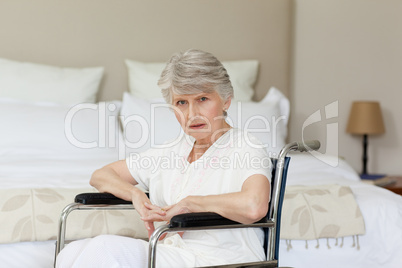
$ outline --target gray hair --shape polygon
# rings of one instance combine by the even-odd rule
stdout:
[[[226,70],[220,61],[210,53],[195,49],[191,49],[184,52],[180,52],[173,55],[162,72],[157,85],[161,88],[162,94],[167,103],[172,104],[173,99],[172,92],[179,95],[188,94],[198,94],[202,92],[209,93],[216,91],[224,101],[225,101],[234,96],[232,85]]]

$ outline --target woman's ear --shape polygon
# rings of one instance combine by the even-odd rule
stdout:
[[[226,112],[229,108],[231,104],[231,97],[229,97],[224,103],[223,107]]]

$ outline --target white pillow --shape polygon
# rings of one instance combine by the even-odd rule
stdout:
[[[120,114],[120,120],[123,130],[123,142],[125,145],[126,155],[132,152],[141,152],[153,147],[163,147],[166,142],[175,140],[183,135],[183,131],[175,116],[173,111],[168,106],[163,99],[159,98],[160,99],[147,100],[134,97],[129,93],[125,92],[123,96],[123,102]]]
[[[73,107],[51,104],[37,103],[0,99],[0,124],[2,129],[0,132],[0,151],[5,150],[23,149],[32,148],[62,152],[67,152],[84,151],[81,149],[104,148],[118,148],[117,142],[119,129],[118,126],[118,112],[122,103],[117,101],[113,102],[94,104],[87,103],[77,105]]]
[[[69,105],[84,102],[95,102],[100,83],[104,69],[103,67],[85,68],[63,68],[45,65],[23,62],[11,61],[13,60],[0,59],[0,97],[5,98],[13,98],[28,101],[43,101]]]
[[[125,59],[125,62],[128,69],[129,79],[129,88],[130,92],[134,97],[146,99],[150,99],[161,98],[161,91],[157,84],[161,74],[167,63],[147,63]],[[256,81],[258,70],[258,60],[243,60],[241,61],[226,61],[222,62],[230,77],[234,91],[235,99],[239,101],[249,101],[252,99],[254,92],[254,85]]]
[[[228,110],[227,122],[234,127],[243,129],[244,130],[258,138],[264,145],[271,157],[276,157],[279,152],[286,143],[287,131],[287,126],[289,115],[289,100],[276,88],[272,87],[261,102],[246,102],[232,101],[231,105]]]

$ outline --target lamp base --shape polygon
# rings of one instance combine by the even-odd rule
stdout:
[[[375,180],[386,176],[386,174],[360,174],[360,178],[364,180]]]

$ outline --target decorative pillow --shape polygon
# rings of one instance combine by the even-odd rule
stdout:
[[[100,83],[104,69],[103,67],[85,68],[63,68],[39,64],[0,59],[0,97],[7,98],[11,98],[28,101],[35,101],[51,102],[70,105],[83,102],[95,102]]]
[[[123,130],[123,141],[126,146],[126,154],[133,152],[141,152],[151,147],[163,146],[166,142],[174,140],[182,135],[183,131],[175,116],[173,111],[169,107],[162,98],[159,99],[147,100],[134,97],[129,93],[125,92],[123,96],[123,102],[120,114],[120,120]]]
[[[231,105],[228,110],[227,122],[234,127],[243,129],[244,130],[256,137],[263,143],[271,157],[276,157],[279,152],[286,143],[287,133],[287,126],[289,115],[289,101],[279,90],[274,87],[272,87],[268,92],[264,99],[259,102],[246,102],[232,101]]]
[[[0,123],[2,130],[0,133],[0,154],[2,150],[21,148],[19,149],[38,148],[44,150],[62,152],[96,148],[118,148],[117,143],[119,129],[118,126],[118,114],[121,104],[120,102],[102,102],[98,104],[83,103],[73,107],[51,104],[36,103],[12,100],[0,99]]]
[[[167,63],[147,63],[125,59],[125,62],[128,69],[129,79],[129,88],[130,92],[134,97],[146,99],[150,99],[161,98],[161,91],[157,84],[161,74]],[[241,61],[226,61],[222,62],[226,69],[230,77],[234,91],[235,99],[239,101],[251,101],[254,93],[254,85],[256,81],[258,70],[258,61],[254,60],[243,60]]]

